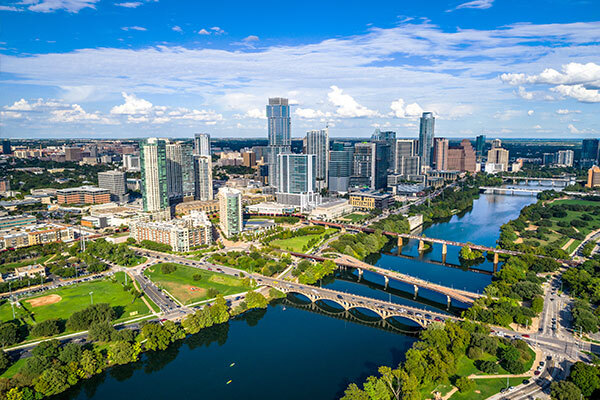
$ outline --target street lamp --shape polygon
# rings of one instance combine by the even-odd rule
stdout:
[[[91,299],[91,303],[93,306],[93,291],[90,291],[89,294]]]

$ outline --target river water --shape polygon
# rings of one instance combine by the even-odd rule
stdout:
[[[261,310],[255,311],[221,326],[209,329],[174,345],[165,352],[143,354],[141,362],[112,369],[95,378],[81,383],[62,395],[60,399],[274,399],[334,399],[340,397],[348,383],[363,381],[368,375],[375,374],[379,365],[397,365],[416,338],[409,332],[417,328],[410,321],[402,320],[380,326],[369,312],[344,314],[333,304],[318,308],[298,298],[291,298]],[[393,269],[446,285],[480,291],[491,281],[492,264],[488,261],[473,267],[482,271],[460,269],[457,248],[448,247],[446,259],[442,259],[441,246],[435,246],[426,254],[419,256],[416,243],[408,242],[403,245],[399,255],[396,245],[391,245],[371,261],[380,266]],[[483,195],[474,202],[472,209],[447,221],[427,227],[423,232],[426,236],[495,246],[500,225],[518,216],[522,207],[535,201],[535,197],[521,196]],[[320,284],[333,289],[390,300],[396,303],[456,314],[468,306],[454,301],[449,307],[444,296],[423,289],[415,297],[411,286],[393,282],[386,290],[382,279],[367,270],[361,278],[351,271],[341,271]],[[441,265],[442,260],[456,267]]]

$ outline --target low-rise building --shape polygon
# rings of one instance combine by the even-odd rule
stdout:
[[[46,277],[46,269],[44,266],[37,264],[31,265],[15,268],[15,274],[17,278],[32,278],[41,276]]]
[[[183,215],[188,214],[193,211],[200,211],[205,212],[208,214],[214,214],[219,212],[219,200],[210,200],[208,201],[193,201],[180,203],[175,206],[175,211],[176,215]]]
[[[349,200],[350,203],[354,208],[362,210],[370,210],[377,209],[384,210],[390,208],[394,203],[394,199],[391,194],[375,192],[376,191],[361,191],[359,192],[350,193]]]
[[[81,225],[86,227],[93,228],[100,228],[98,229],[104,228],[108,226],[107,217],[83,216],[81,220]]]
[[[57,190],[57,202],[60,204],[98,204],[109,203],[111,200],[109,190],[92,186],[82,186],[80,187],[63,189]]]
[[[296,207],[284,204],[281,204],[273,202],[265,202],[246,206],[246,208],[249,213],[268,215],[283,215],[292,214],[296,212]]]
[[[188,251],[193,247],[212,243],[212,226],[205,212],[192,210],[189,215],[185,215],[181,218],[168,221],[135,221],[130,224],[130,236],[139,242],[147,240],[170,245],[173,251],[184,252]]]
[[[351,213],[353,209],[353,207],[348,200],[342,199],[324,203],[316,207],[311,211],[310,216],[312,218],[326,220],[336,219],[344,215]]]
[[[29,225],[31,224],[35,224],[37,221],[36,217],[31,215],[24,214],[20,215],[8,216],[0,217],[0,230],[9,229],[16,227]]]
[[[0,249],[15,248],[25,247],[35,245],[41,245],[59,241],[66,242],[74,240],[74,233],[72,228],[58,224],[37,224],[18,227],[2,231],[0,231]]]

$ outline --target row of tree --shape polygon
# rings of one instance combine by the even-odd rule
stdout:
[[[381,231],[376,231],[375,233],[369,234],[362,232],[355,234],[344,234],[338,239],[330,243],[329,247],[340,253],[349,255],[363,261],[369,254],[375,253],[381,250],[389,240],[389,238],[381,233]]]

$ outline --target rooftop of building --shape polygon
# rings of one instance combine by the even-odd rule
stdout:
[[[382,193],[377,191],[369,190],[364,190],[362,191],[354,192],[350,193],[350,196],[356,196],[369,197],[377,199],[384,199],[389,197],[393,195],[386,193]]]
[[[90,192],[99,193],[104,192],[108,193],[108,189],[96,187],[94,186],[81,186],[79,187],[60,189],[56,192],[59,194],[66,194],[80,192],[84,191],[86,192]]]

